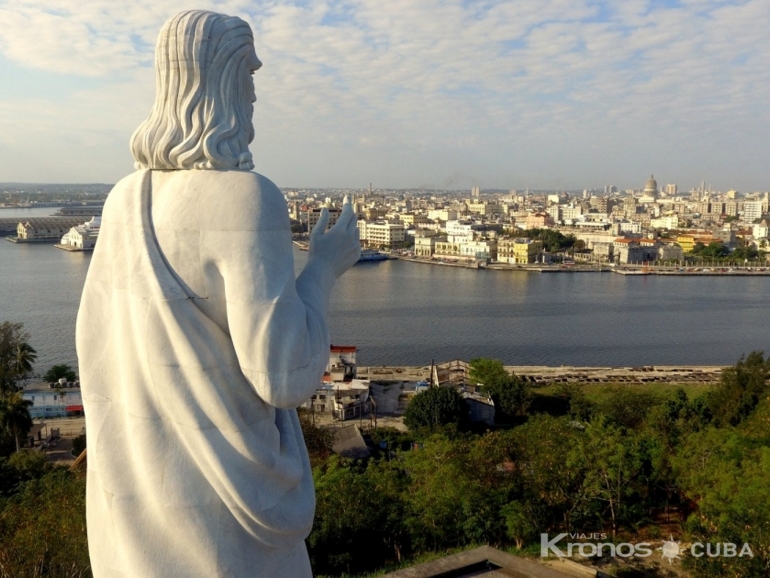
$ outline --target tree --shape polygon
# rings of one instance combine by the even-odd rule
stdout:
[[[35,349],[31,347],[28,343],[23,342],[16,345],[15,354],[15,361],[14,368],[18,375],[22,378],[33,369],[33,365],[37,358],[37,353]]]
[[[716,425],[721,426],[736,425],[749,415],[768,392],[767,380],[770,375],[770,361],[765,360],[762,352],[754,351],[745,358],[741,358],[735,366],[727,368],[723,371],[718,388],[708,394],[706,398],[706,402],[714,418]]]
[[[498,402],[501,410],[510,417],[522,417],[526,416],[533,397],[530,385],[517,376],[512,375],[509,380],[499,386],[493,393],[493,398],[496,396]]]
[[[460,394],[452,388],[439,386],[431,388],[414,396],[407,407],[404,417],[404,423],[408,428],[413,429],[454,424],[462,426],[466,425],[468,418],[468,410]]]
[[[44,376],[44,380],[51,383],[58,382],[59,379],[64,378],[69,382],[76,381],[77,376],[73,369],[67,364],[53,365],[46,373]]]
[[[493,387],[502,382],[506,381],[510,376],[503,364],[500,360],[488,358],[475,358],[470,361],[469,366],[469,378],[478,384],[489,387]]]
[[[516,417],[525,416],[532,400],[532,394],[530,386],[518,377],[507,372],[500,360],[486,358],[471,359],[469,377],[483,387],[492,397],[497,408],[508,417]]]
[[[33,401],[25,400],[20,392],[15,392],[10,394],[4,399],[0,400],[0,425],[15,437],[16,447],[17,453],[20,449],[20,436],[27,434],[31,428],[33,423],[29,413],[28,408],[33,405]]]
[[[388,509],[394,502],[385,499],[367,471],[361,471],[356,464],[335,455],[330,457],[323,468],[315,468],[313,473],[316,492],[316,508],[312,531],[308,538],[308,549],[314,570],[318,573],[336,575],[347,573],[359,574],[383,563],[390,551],[387,532]]]
[[[91,575],[86,534],[85,495],[85,477],[73,474],[62,468],[57,468],[38,479],[33,479],[21,484],[18,492],[5,502],[0,514],[0,576],[17,578],[52,577],[85,578]]]
[[[639,504],[642,500],[634,499],[636,492],[636,478],[642,467],[642,456],[636,440],[600,416],[588,424],[583,434],[579,438],[574,451],[579,453],[586,468],[585,487],[590,498],[606,505],[612,525],[613,536],[615,536],[619,525],[627,516],[630,504]]]
[[[505,522],[508,536],[515,541],[517,549],[521,549],[525,541],[536,535],[538,528],[527,508],[525,504],[517,501],[513,501],[503,507],[502,512]]]
[[[318,466],[324,463],[327,458],[333,453],[334,437],[334,433],[331,429],[318,426],[314,424],[310,413],[307,409],[301,408],[297,411],[300,424],[312,467]]]
[[[662,401],[654,394],[647,391],[637,391],[623,386],[612,389],[610,394],[598,405],[598,412],[605,415],[611,423],[624,428],[635,429],[642,425],[651,409]]]
[[[10,392],[16,391],[18,380],[31,370],[37,356],[35,351],[28,343],[29,337],[23,328],[23,324],[6,321],[0,324],[0,395],[4,395]]]

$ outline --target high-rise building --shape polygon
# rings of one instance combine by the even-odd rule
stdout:
[[[665,188],[665,194],[673,196],[677,195],[678,191],[678,186],[675,184],[667,184]]]
[[[762,218],[763,208],[763,200],[752,200],[750,201],[746,200],[743,205],[743,220],[748,223],[751,223],[756,220]]]
[[[480,197],[480,189],[478,186],[474,186],[471,190],[471,196],[476,198]]]
[[[308,231],[312,231],[319,219],[323,208],[313,208],[308,211]],[[337,221],[341,213],[340,209],[329,206],[327,209],[329,213],[329,221],[327,229],[333,226]]]

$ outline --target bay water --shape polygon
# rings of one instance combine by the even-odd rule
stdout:
[[[358,346],[360,365],[424,365],[456,358],[493,357],[513,365],[583,365],[587,366],[702,365],[734,364],[740,356],[754,350],[770,351],[770,277],[705,277],[623,276],[610,273],[536,273],[463,269],[393,260],[358,264],[342,276],[336,285],[330,309],[330,332],[334,344]],[[48,244],[14,244],[1,240],[0,245],[0,321],[23,322],[39,355],[35,370],[43,374],[52,364],[63,363],[78,366],[75,352],[75,318],[91,254],[61,251]],[[0,210],[0,217],[48,216],[55,209]],[[308,255],[295,249],[295,267],[299,272]]]

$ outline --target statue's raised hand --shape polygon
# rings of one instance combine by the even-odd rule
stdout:
[[[341,213],[336,223],[327,231],[330,216],[326,208],[322,209],[320,217],[310,235],[309,262],[318,262],[334,274],[336,279],[360,259],[359,231],[357,227],[357,219],[352,207],[349,197],[345,196]]]

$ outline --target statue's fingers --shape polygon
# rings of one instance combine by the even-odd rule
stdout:
[[[324,234],[328,225],[330,217],[328,210],[324,207],[321,211],[319,218],[311,232],[311,240],[319,236]]]
[[[355,221],[355,215],[352,210],[352,208],[349,203],[348,205],[344,205],[336,224],[334,225],[343,230],[347,230],[351,221]]]
[[[355,215],[353,215],[347,227],[347,231],[350,233],[354,229],[358,230],[358,221]]]

